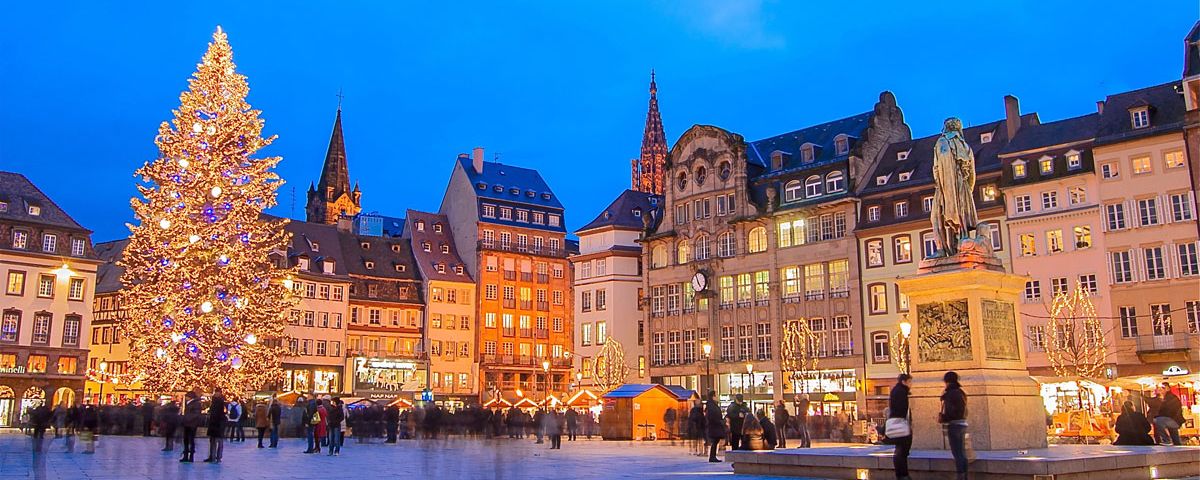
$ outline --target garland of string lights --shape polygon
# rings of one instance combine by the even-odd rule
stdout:
[[[125,384],[128,385],[142,381],[144,378],[141,373],[132,372],[120,374],[115,374],[92,368],[88,368],[86,374],[88,380],[97,383]]]
[[[790,374],[793,385],[794,393],[799,394],[802,380],[805,380],[817,370],[818,362],[818,356],[815,351],[814,334],[807,320],[802,318],[796,321],[788,322],[784,329],[784,335],[780,347],[782,370]]]
[[[1049,341],[1046,350],[1048,359],[1058,376],[1063,377],[1074,377],[1078,379],[1096,379],[1102,374],[1107,356],[1103,327],[1098,318],[1089,290],[1078,282],[1073,292],[1061,292],[1056,295],[1051,306],[1050,316],[1047,323]]]
[[[236,72],[226,34],[218,27],[174,114],[174,121],[161,123],[156,141],[160,157],[138,169],[140,198],[130,200],[138,225],[129,225],[132,234],[121,263],[124,268],[122,298],[130,313],[121,325],[130,343],[130,371],[143,376],[146,389],[158,393],[219,388],[238,394],[258,389],[282,379],[280,339],[289,307],[294,301],[285,283],[292,271],[274,266],[269,255],[285,248],[287,238],[283,227],[287,220],[264,220],[262,212],[276,203],[276,191],[283,181],[272,171],[281,157],[251,158],[253,153],[270,144],[276,137],[261,137],[263,121],[246,101],[248,86],[245,77]]]

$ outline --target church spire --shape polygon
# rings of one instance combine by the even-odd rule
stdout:
[[[639,164],[636,169],[640,175],[640,185],[635,185],[634,190],[661,195],[665,192],[665,166],[668,150],[657,99],[657,89],[655,73],[652,69],[649,90],[650,96],[646,124],[644,130]]]
[[[307,209],[307,221],[332,224],[337,222],[337,218],[342,215],[354,215],[358,213],[361,193],[356,189],[351,190],[342,126],[340,101],[321,174],[315,189],[309,191]]]

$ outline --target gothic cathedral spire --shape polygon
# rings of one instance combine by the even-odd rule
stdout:
[[[665,166],[668,150],[657,99],[657,88],[655,78],[655,74],[652,69],[651,76],[649,106],[639,159],[633,162],[631,175],[632,189],[638,191],[662,195],[665,191]]]
[[[339,106],[321,175],[315,188],[310,185],[307,197],[306,213],[308,222],[331,224],[336,224],[339,217],[356,215],[361,209],[360,205],[361,193],[356,184],[352,190],[350,183],[341,118],[341,110]]]

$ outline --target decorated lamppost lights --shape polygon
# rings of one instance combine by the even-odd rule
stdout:
[[[702,346],[706,372],[704,381],[709,384],[709,390],[715,389],[715,383],[711,377],[710,361],[713,347],[711,343],[705,342]]]
[[[911,332],[912,326],[905,316],[900,323],[898,330],[893,336],[894,338],[890,345],[891,355],[899,371],[906,374],[910,373],[911,365]]]

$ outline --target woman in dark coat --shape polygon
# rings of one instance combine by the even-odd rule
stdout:
[[[1154,445],[1154,440],[1150,435],[1151,425],[1145,416],[1133,408],[1133,404],[1129,401],[1125,401],[1122,408],[1122,412],[1117,419],[1115,426],[1115,430],[1118,436],[1112,445]]]
[[[220,388],[214,390],[208,411],[207,430],[207,434],[209,438],[210,448],[209,458],[205,459],[204,462],[220,463],[223,453],[223,444],[222,440],[226,425],[226,401]]]
[[[892,387],[889,397],[888,419],[900,419],[907,422],[909,415],[909,401],[912,376],[903,372],[898,377],[897,384]],[[910,425],[909,435],[887,439],[895,446],[893,462],[895,475],[898,480],[909,480],[908,465],[908,459],[911,449],[913,439]]]
[[[959,382],[959,376],[956,372],[948,371],[943,378],[946,388],[941,397],[942,407],[939,417],[939,423],[946,424],[948,441],[955,463],[957,479],[966,479],[968,464],[965,441],[967,425],[967,398]]]
[[[717,450],[721,441],[727,436],[725,420],[720,407],[716,400],[716,391],[709,391],[705,405],[705,422],[706,436],[709,442],[709,462],[720,462],[721,460],[717,458]]]

